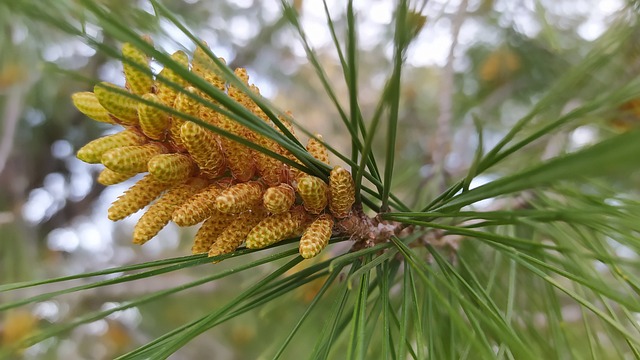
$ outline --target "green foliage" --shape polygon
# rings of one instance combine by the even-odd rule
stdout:
[[[297,32],[309,62],[336,113],[338,133],[346,136],[351,153],[345,156],[329,135],[324,138],[329,151],[351,168],[365,212],[396,231],[386,241],[356,242],[336,236],[331,241],[331,257],[306,262],[290,247],[297,239],[281,242],[264,251],[241,250],[212,260],[201,255],[158,260],[69,276],[0,284],[0,313],[67,296],[129,282],[133,285],[179,273],[188,274],[190,280],[142,295],[127,296],[117,306],[73,314],[69,319],[49,324],[0,349],[0,356],[12,357],[22,349],[51,339],[58,342],[79,326],[103,319],[126,309],[161,309],[145,313],[141,327],[153,336],[115,354],[120,359],[162,359],[189,349],[201,336],[223,335],[223,325],[240,325],[250,316],[260,331],[247,342],[245,356],[276,359],[293,357],[366,359],[485,358],[533,359],[542,358],[640,358],[640,264],[638,170],[640,129],[617,134],[610,125],[622,105],[640,96],[640,84],[624,65],[624,50],[637,32],[633,7],[621,9],[612,19],[609,29],[583,48],[556,53],[549,63],[539,64],[550,52],[548,44],[561,42],[549,28],[536,40],[509,33],[510,45],[497,50],[478,46],[468,50],[472,72],[497,51],[512,51],[519,66],[495,79],[473,79],[468,73],[451,74],[459,87],[470,81],[483,82],[475,91],[450,93],[455,105],[449,122],[456,130],[471,129],[477,142],[471,151],[449,149],[465,161],[461,169],[448,170],[441,159],[425,159],[423,153],[405,159],[418,141],[427,139],[415,121],[431,122],[408,93],[423,87],[424,73],[407,63],[407,53],[419,36],[422,4],[399,0],[393,11],[392,53],[377,99],[370,99],[372,90],[363,91],[363,50],[359,49],[359,21],[352,0],[346,4],[342,18],[333,17],[324,2],[327,25],[340,69],[339,76],[329,74],[318,51],[311,46],[297,7],[282,0],[282,19]],[[29,1],[0,3],[12,12],[86,42],[102,56],[138,65],[122,57],[113,42],[130,42],[184,78],[217,103],[188,92],[189,97],[274,140],[295,155],[300,164],[193,117],[125,92],[121,93],[184,118],[324,179],[331,168],[310,156],[278,118],[286,113],[260,97],[253,98],[283,133],[275,130],[216,88],[171,61],[168,53],[139,39],[140,32],[161,32],[159,23],[171,23],[190,44],[180,44],[191,49],[203,44],[184,17],[162,1],[151,0],[152,11],[128,13],[125,5],[103,1],[81,0],[74,2],[62,1],[46,10]],[[220,288],[194,300],[196,310],[175,324],[147,325],[163,310],[188,297],[189,292],[214,284]],[[92,85],[97,79],[50,63],[44,76],[64,75]],[[590,144],[576,149],[570,137],[586,125],[598,129]],[[205,50],[229,82],[243,90],[248,89],[213,52]],[[505,116],[508,106],[487,106],[487,99],[498,95],[498,104],[513,104],[523,115],[517,118]],[[419,176],[429,163],[440,173]],[[95,28],[103,30],[108,42],[86,30]],[[306,303],[296,300],[294,295],[312,293]],[[303,134],[312,135],[314,128],[298,124]],[[485,6],[466,16],[482,17]],[[498,116],[509,120],[508,124],[488,120]],[[508,96],[503,95],[505,86],[516,87]],[[347,96],[343,98],[338,86],[346,86]],[[226,259],[221,265],[208,263]]]

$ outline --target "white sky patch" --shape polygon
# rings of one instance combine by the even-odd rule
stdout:
[[[608,266],[604,263],[596,260],[597,261],[593,261],[593,266],[596,271],[602,273],[607,271],[608,270]]]
[[[171,222],[166,226],[152,239],[146,243],[141,247],[142,251],[154,258],[160,256],[164,252],[168,250],[172,250],[176,249],[179,245],[180,235],[180,229],[175,224]]]
[[[463,164],[463,159],[461,154],[457,152],[452,152],[448,154],[447,155],[445,159],[445,167],[448,172],[452,172],[452,173],[460,169]]]
[[[103,252],[107,250],[111,246],[110,242],[104,240],[102,235],[94,225],[90,221],[84,220],[77,225],[77,232],[80,239],[82,239],[81,246],[84,249],[91,252]]]
[[[364,51],[369,51],[376,47],[379,43],[379,39],[384,35],[384,29],[382,25],[377,24],[370,21],[364,21],[358,28],[358,48]],[[394,26],[390,24],[386,26]]]
[[[32,359],[43,358],[45,354],[48,354],[53,346],[57,344],[57,340],[54,336],[44,340],[25,349],[24,354],[24,359]]]
[[[358,23],[358,47],[366,51],[370,50],[379,45],[381,39],[394,25],[393,21],[394,3],[387,1],[373,1],[365,3],[359,3],[358,9],[356,15],[356,20]],[[392,49],[391,44],[389,44],[389,49]],[[393,52],[390,51],[388,55]]]
[[[137,2],[138,3],[137,7],[141,10],[147,12],[148,14],[155,15],[155,12],[152,5],[150,1],[146,1],[142,0]]]
[[[616,248],[615,252],[618,257],[624,259],[629,259],[634,260],[639,258],[638,253],[633,249],[627,246],[623,245],[620,245]]]
[[[94,174],[85,172],[83,173],[77,172],[79,173],[74,173],[70,180],[69,189],[69,199],[72,201],[79,201],[86,197],[90,191],[93,184],[94,178]]]
[[[137,326],[140,322],[142,317],[139,311],[135,306],[130,308],[114,312],[107,317],[109,319],[117,320],[128,326],[133,327]],[[104,311],[112,309],[122,305],[121,303],[113,302],[108,302],[102,305],[101,310]]]
[[[624,204],[621,200],[614,198],[609,198],[605,199],[604,203],[610,206],[612,206],[619,207],[624,205]]]
[[[303,7],[301,12],[302,18],[312,18],[316,21],[322,21],[324,24],[326,21],[326,16],[324,6],[322,1],[303,1],[302,3]],[[333,0],[328,0],[327,4],[331,17],[335,20],[342,16],[346,10],[346,2],[339,1]],[[358,2],[354,2],[354,6],[357,10],[359,4]],[[375,2],[371,1],[370,4]]]
[[[50,250],[57,251],[72,252],[76,250],[80,244],[80,240],[75,232],[69,228],[60,228],[52,230],[48,235],[47,238],[47,244]]]
[[[22,43],[28,36],[29,35],[29,31],[27,27],[20,24],[16,22],[17,23],[11,24],[12,28],[10,32],[12,42],[17,45],[18,44]]]
[[[61,304],[55,301],[46,301],[38,303],[34,306],[33,312],[36,316],[42,319],[45,319],[51,322],[55,322],[59,320],[61,316]],[[66,308],[66,303],[62,305]]]
[[[98,76],[101,80],[111,82],[115,84],[120,86],[124,86],[125,82],[123,74],[123,68],[120,62],[119,62],[114,59],[103,64],[98,70]]]
[[[477,21],[472,18],[468,18],[463,24],[461,28],[459,33],[458,40],[459,45],[466,46],[470,46],[478,42],[479,38],[478,34],[483,33],[482,40],[486,42],[487,40],[485,35],[482,31],[481,25]],[[491,34],[486,34],[491,38],[497,38],[497,35],[492,37]]]
[[[162,49],[168,53],[172,53],[178,50],[183,50],[186,48],[193,48],[194,46],[190,38],[179,29],[171,22],[163,18],[159,20],[159,23],[161,30],[166,36],[158,39],[153,39],[157,41],[156,48]]]
[[[610,15],[622,9],[625,5],[624,1],[620,0],[600,0],[598,3],[598,10],[602,12],[607,15]]]
[[[65,199],[65,179],[63,175],[59,173],[50,173],[44,178],[43,182],[44,188],[48,191],[57,199]]]
[[[24,117],[29,125],[33,127],[37,126],[43,123],[46,119],[46,117],[44,113],[40,110],[35,108],[30,107],[26,109],[24,113]]]
[[[582,310],[580,306],[574,305],[566,305],[561,308],[562,319],[564,322],[571,323],[579,321],[582,317]]]
[[[532,11],[516,11],[512,14],[513,18],[513,25],[521,32],[525,35],[531,38],[536,37],[541,30],[542,27],[535,17],[535,13]]]
[[[92,224],[100,234],[100,237],[103,242],[109,244],[113,244],[113,240],[112,236],[111,231],[113,227],[113,223],[104,216],[103,215],[104,213],[99,214],[95,213],[95,214],[91,216],[90,224]]]
[[[394,10],[394,6],[392,2],[388,1],[378,1],[364,4],[363,5],[363,9],[367,14],[371,21],[380,25],[386,25],[391,24]]]
[[[597,130],[594,126],[585,125],[577,128],[571,133],[569,147],[570,151],[574,151],[579,149],[585,146],[592,144],[596,141],[597,137]]]
[[[268,0],[257,1],[261,5],[260,11],[265,21],[270,22],[274,21],[280,18],[282,14],[282,8],[280,0],[274,0],[266,1]],[[305,1],[306,4],[310,1]],[[316,2],[315,0],[310,2]]]
[[[66,181],[65,177],[59,173],[50,173],[44,178],[43,185],[43,189],[47,191],[52,197],[54,201],[45,209],[45,218],[49,218],[57,212],[64,207],[68,193]]]
[[[55,141],[51,146],[51,152],[54,157],[58,159],[62,159],[67,157],[73,154],[73,148],[70,142],[64,139],[60,139]]]
[[[229,48],[216,45],[211,45],[210,43],[210,47],[212,51],[216,56],[221,57],[225,59],[230,59],[234,56],[232,52]]]
[[[289,35],[287,34],[279,34],[275,36],[279,42],[283,44],[288,44],[293,54],[298,58],[306,58],[306,53],[304,48],[300,41],[290,41]]]
[[[244,9],[247,9],[253,5],[255,3],[251,0],[230,0],[229,3],[237,6]]]
[[[46,61],[50,62],[54,62],[60,59],[63,55],[63,50],[61,45],[56,44],[52,44],[52,45],[47,46],[43,49],[42,54],[43,59]]]
[[[606,27],[602,19],[598,19],[590,18],[588,21],[582,24],[577,28],[577,32],[579,36],[586,40],[591,41],[596,39],[603,34],[606,29]]]
[[[81,325],[76,329],[81,329],[81,331],[87,334],[95,336],[100,336],[106,333],[108,329],[108,323],[103,319],[99,319],[101,320],[94,321],[90,323]]]
[[[102,35],[103,33],[101,28],[91,23],[85,23],[84,26],[84,32],[89,36],[96,39],[96,40],[100,40],[102,39]]]
[[[149,65],[150,66],[150,70],[155,74],[158,74],[164,67],[163,65],[156,61],[151,61]]]
[[[46,210],[53,205],[55,200],[49,192],[41,188],[37,188],[30,192],[27,202],[23,205],[22,214],[23,219],[32,224],[36,224],[45,219]]]
[[[234,37],[242,43],[240,44],[246,44],[253,38],[258,35],[257,34],[258,29],[256,23],[251,21],[246,17],[244,16],[236,16],[228,20],[227,26],[234,30]]]
[[[94,181],[95,174],[91,170],[94,166],[84,163],[75,157],[69,156],[65,161],[67,167],[70,171],[71,175],[68,186],[68,193],[70,201],[80,201],[91,191]]]
[[[470,184],[469,189],[473,189],[479,187],[497,179],[497,176],[491,175],[479,175],[472,180]],[[478,209],[480,210],[490,205],[494,200],[494,198],[490,198],[482,200],[476,202],[471,205],[474,209]]]
[[[448,13],[452,13],[457,12],[459,8],[462,1],[463,0],[439,0],[438,2],[444,5],[444,11]]]
[[[256,71],[250,71],[250,69],[247,69],[250,74],[253,74],[250,78],[250,83],[258,85],[260,90],[261,95],[266,98],[270,98],[274,96],[277,90],[273,85],[267,78],[263,77]]]
[[[324,21],[318,14],[310,15],[305,14],[302,18],[302,25],[309,42],[315,48],[319,48],[328,45],[331,40],[331,36],[328,30],[328,25]],[[303,50],[302,56],[306,56]],[[295,42],[300,42],[297,38]]]
[[[445,66],[446,60],[451,44],[451,32],[449,19],[443,18],[438,20],[431,26],[426,26],[418,37],[407,51],[407,63],[415,67],[432,66]]]
[[[96,52],[97,51],[82,41],[78,40],[73,43],[74,49],[75,52],[81,56],[85,57],[89,57],[94,56]]]
[[[606,31],[608,27],[607,20],[610,16],[624,7],[624,2],[619,0],[601,0],[596,2],[598,5],[590,7],[590,13],[588,19],[578,27],[577,31],[578,35],[585,39],[585,40],[592,41],[596,39]]]

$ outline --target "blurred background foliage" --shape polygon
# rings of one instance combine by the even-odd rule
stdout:
[[[0,118],[0,283],[55,277],[188,254],[194,229],[166,228],[158,238],[141,248],[129,244],[135,217],[113,225],[106,218],[106,208],[129,183],[106,190],[94,180],[99,170],[74,158],[76,149],[113,128],[87,119],[72,107],[70,93],[92,89],[92,85],[50,70],[49,62],[89,78],[123,83],[121,64],[73,37],[34,19],[7,0],[0,0]],[[485,148],[490,148],[538,101],[556,79],[579,63],[622,11],[634,8],[633,1],[611,0],[466,0],[460,12],[460,1],[431,0],[424,6],[425,24],[418,18],[416,41],[409,50],[403,76],[394,183],[397,195],[420,208],[466,172],[473,160],[478,141],[471,110],[481,125]],[[328,142],[346,154],[351,142],[305,55],[299,41],[276,1],[244,0],[164,0],[164,4],[233,67],[245,66],[262,93],[281,108],[290,110],[301,124],[322,134]],[[71,330],[65,338],[53,337],[27,349],[20,355],[28,359],[108,359],[143,344],[228,301],[244,286],[276,267],[270,263],[258,273],[242,273],[106,317]],[[276,350],[291,328],[279,324],[294,324],[322,284],[314,281],[276,302],[248,313],[203,335],[177,353],[175,358],[253,359]],[[51,324],[61,323],[89,311],[112,308],[136,296],[179,285],[212,268],[202,266],[143,280],[71,294],[0,314],[0,340],[6,345]],[[635,128],[640,122],[640,101],[632,100],[600,116],[588,116],[544,140],[535,142],[475,180],[479,184],[566,151],[573,151],[615,133]],[[355,1],[359,30],[359,93],[363,114],[371,117],[386,74],[392,66],[393,1]],[[558,116],[598,95],[605,88],[615,87],[622,78],[637,78],[640,62],[640,31],[632,14],[627,17],[634,34],[593,73],[583,73],[585,79],[539,115]],[[141,33],[150,34],[157,46],[167,51],[194,46],[169,23],[154,16],[147,1],[99,0],[123,23]],[[325,23],[321,1],[296,0],[293,5],[302,14],[303,25],[341,101],[347,102],[348,90]],[[288,354],[305,353],[314,342],[325,311],[314,311],[288,349]],[[81,1],[59,0],[41,5],[58,18],[79,21],[83,15]],[[328,1],[338,34],[346,32],[346,13],[340,1]],[[509,262],[494,255],[470,252],[477,261],[509,268]],[[640,177],[617,178],[621,189],[637,196]],[[449,131],[442,133],[438,125],[446,99],[450,95]],[[90,27],[85,30],[106,44],[120,46],[99,29]],[[0,294],[0,303],[34,294],[29,290]],[[381,161],[385,156],[383,139],[375,139],[374,152]],[[572,327],[581,314],[567,313],[567,326]],[[557,330],[540,323],[539,336]],[[215,266],[217,270],[235,266],[234,259]],[[523,291],[517,302],[537,301]],[[530,304],[532,318],[545,304]],[[580,340],[582,328],[576,325],[572,336]],[[458,33],[455,48],[451,52],[452,33]],[[348,248],[337,246],[330,250],[339,254]],[[61,13],[61,9],[76,9],[76,13]],[[320,306],[330,308],[330,300]]]

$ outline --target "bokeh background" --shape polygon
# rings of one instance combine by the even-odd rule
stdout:
[[[93,85],[49,70],[48,62],[92,79],[124,84],[121,64],[74,38],[12,9],[9,0],[0,0],[0,259],[0,284],[87,272],[117,266],[189,254],[194,228],[181,230],[171,224],[156,238],[142,247],[131,245],[132,228],[138,216],[113,224],[106,217],[107,207],[132,181],[106,189],[95,181],[100,166],[85,164],[74,157],[78,148],[96,137],[118,131],[109,125],[92,122],[74,109],[69,98],[73,92],[90,91]],[[404,72],[395,179],[398,196],[414,204],[424,203],[451,180],[464,175],[472,161],[478,141],[470,110],[482,121],[485,147],[490,148],[528,110],[553,81],[584,56],[622,10],[634,5],[624,0],[432,0],[417,9],[427,18],[416,16],[417,39],[408,52]],[[283,16],[278,0],[165,0],[166,5],[233,67],[247,67],[253,83],[279,108],[292,111],[298,122],[346,153],[351,141],[308,61],[298,36]],[[108,359],[158,336],[230,299],[241,287],[262,274],[243,274],[202,286],[146,305],[119,312],[71,331],[66,338],[52,338],[26,349],[21,355],[28,359]],[[203,335],[176,354],[174,358],[252,359],[275,346],[288,332],[295,321],[318,289],[314,282],[282,300],[287,306],[269,305]],[[179,285],[212,268],[204,266],[125,284],[88,290],[0,314],[0,344],[7,344],[46,325],[65,321],[90,310],[107,309],[139,295]],[[358,25],[360,101],[365,116],[371,116],[391,66],[394,2],[385,0],[355,1]],[[516,161],[508,161],[474,181],[476,185],[499,175],[502,169],[522,168],[529,160],[554,155],[561,149],[578,149],[605,134],[634,126],[635,116],[589,119],[546,142],[537,143]],[[158,21],[147,1],[99,0],[127,25],[153,38],[156,46],[170,52],[180,49],[192,50],[195,46],[167,21]],[[296,0],[293,5],[302,13],[302,25],[341,101],[347,103],[347,89],[320,1]],[[635,77],[638,67],[639,43],[631,41],[622,53],[612,54],[611,66]],[[346,32],[345,6],[342,1],[327,1],[340,37]],[[293,354],[313,344],[313,320],[291,346]],[[120,45],[97,28],[86,29],[107,44]],[[25,291],[0,295],[1,302],[33,294]],[[60,14],[71,18],[82,14],[82,7],[72,0],[56,0],[77,8],[77,14]],[[384,156],[383,144],[375,142],[376,155]],[[597,93],[598,89],[576,89],[577,94]],[[315,312],[318,322],[323,312]]]

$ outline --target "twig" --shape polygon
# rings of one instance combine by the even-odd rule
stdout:
[[[2,117],[4,121],[2,136],[0,140],[0,173],[2,173],[13,148],[14,141],[17,124],[21,114],[24,90],[20,87],[16,87],[9,90],[6,101]]]
[[[466,16],[466,12],[468,0],[463,0],[452,20],[451,31],[452,40],[446,63],[442,71],[439,101],[439,115],[437,119],[437,127],[435,139],[435,145],[432,150],[432,156],[435,167],[435,173],[444,174],[444,165],[446,157],[450,151],[451,145],[451,124],[453,113],[454,70],[453,65],[455,58],[455,50],[458,44],[458,37]],[[441,182],[444,187],[444,177],[440,176]]]
[[[445,248],[450,249],[455,254],[459,248],[460,242],[467,237],[466,236],[455,234],[447,234],[446,231],[439,229],[432,229],[419,239],[424,244],[428,244],[437,248]],[[527,207],[534,194],[530,191],[525,191],[516,196],[494,200],[492,204],[482,209],[483,212],[501,211],[508,210],[515,210]],[[481,223],[484,220],[478,219],[470,219],[457,224],[458,227],[466,227]]]

